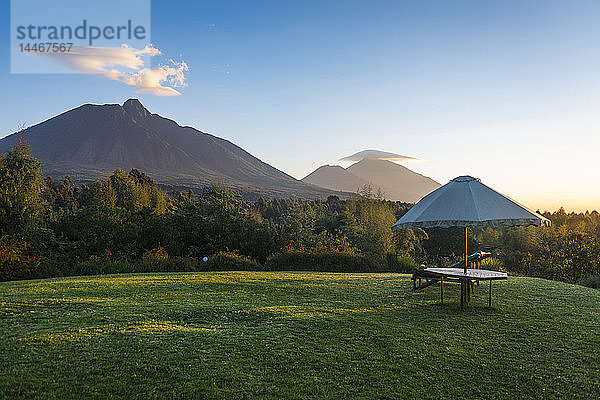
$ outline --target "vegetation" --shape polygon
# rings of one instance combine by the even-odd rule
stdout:
[[[411,293],[409,277],[396,274],[345,274],[261,272],[210,272],[198,273],[103,276],[0,283],[2,298],[0,305],[0,397],[13,399],[80,398],[365,398],[551,398],[592,399],[600,392],[600,326],[598,322],[600,291],[579,286],[533,278],[515,278],[494,285],[494,309],[487,308],[487,287],[474,290],[473,307],[460,312],[458,285],[446,284],[446,304],[439,305],[439,285],[418,293]]]
[[[458,229],[405,230],[394,234],[390,229],[394,222],[410,208],[410,204],[386,201],[367,186],[353,198],[343,201],[333,195],[325,201],[289,199],[247,201],[222,186],[207,187],[198,192],[166,194],[145,174],[135,169],[127,173],[119,169],[105,181],[97,181],[87,185],[76,185],[70,177],[57,182],[51,178],[41,179],[41,164],[31,156],[28,147],[22,143],[0,158],[0,280],[106,273],[165,271],[199,271],[235,268],[245,270],[301,270],[343,272],[410,272],[417,264],[449,265],[462,256],[464,230]],[[520,228],[472,230],[468,245],[472,252],[486,245],[494,254],[494,259],[487,262],[486,268],[573,282],[593,282],[600,274],[600,216],[597,211],[575,214],[562,210],[544,215],[554,221],[551,228],[524,227]]]
[[[30,149],[25,143],[19,142],[8,154],[0,154],[0,230],[5,232],[12,233],[18,232],[37,222],[41,209],[40,193],[42,188],[41,171],[41,163],[33,158],[30,154]]]

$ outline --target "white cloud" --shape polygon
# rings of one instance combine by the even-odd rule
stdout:
[[[152,68],[146,65],[145,61],[154,56],[161,54],[160,50],[150,45],[142,49],[136,49],[123,44],[121,47],[73,47],[70,52],[58,53],[36,53],[40,55],[51,57],[60,62],[70,69],[78,72],[100,76],[115,80],[137,88],[137,92],[146,92],[161,96],[172,96],[182,94],[175,89],[186,86],[184,73],[189,70],[186,62],[176,62],[170,59],[168,65],[162,65]]]
[[[364,150],[349,156],[340,159],[340,161],[360,161],[364,159],[373,159],[393,161],[418,161],[419,159],[394,153],[377,150]]]

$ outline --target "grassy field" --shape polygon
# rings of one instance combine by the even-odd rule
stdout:
[[[541,279],[515,278],[495,284],[494,308],[487,309],[487,284],[476,291],[471,308],[463,312],[458,309],[458,285],[446,285],[448,304],[439,305],[439,287],[431,287],[420,293],[411,293],[409,276],[390,274],[355,274],[218,272],[211,273],[120,275],[0,283],[0,398],[315,398],[597,398],[600,393],[600,291]]]

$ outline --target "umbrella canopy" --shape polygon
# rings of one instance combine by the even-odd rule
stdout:
[[[550,220],[529,209],[483,184],[480,180],[469,176],[460,176],[425,196],[392,226],[393,231],[409,228],[456,227],[497,227],[520,226],[550,226]]]

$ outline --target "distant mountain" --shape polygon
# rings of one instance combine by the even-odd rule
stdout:
[[[409,202],[415,202],[421,199],[425,195],[441,186],[439,183],[430,178],[415,172],[403,166],[387,160],[364,159],[350,166],[347,170],[361,179],[369,181],[375,186],[379,186],[385,192],[389,199],[398,200]]]
[[[323,165],[301,180],[307,183],[332,190],[337,190],[354,193],[357,193],[360,189],[369,184],[369,180],[364,180],[353,174],[349,171],[340,166]]]
[[[387,199],[413,203],[419,200],[425,195],[441,186],[441,185],[432,179],[417,173],[403,166],[390,161],[365,158],[345,169],[340,166],[322,166],[304,178],[304,182],[323,187],[328,189],[352,192],[356,192],[358,188],[362,188],[366,184],[371,184],[374,189],[380,189]]]
[[[331,194],[340,194],[302,182],[260,160],[229,141],[200,131],[190,127],[183,127],[171,120],[150,112],[136,99],[129,99],[123,105],[115,104],[97,105],[87,104],[68,111],[22,131],[0,139],[0,152],[5,152],[20,139],[27,141],[32,148],[33,155],[43,163],[45,174],[60,179],[69,174],[77,181],[89,181],[107,177],[117,168],[128,170],[136,168],[146,173],[163,185],[169,185],[181,188],[193,188],[212,183],[222,183],[241,192],[272,197],[288,197],[293,195],[304,198],[324,198]]]

